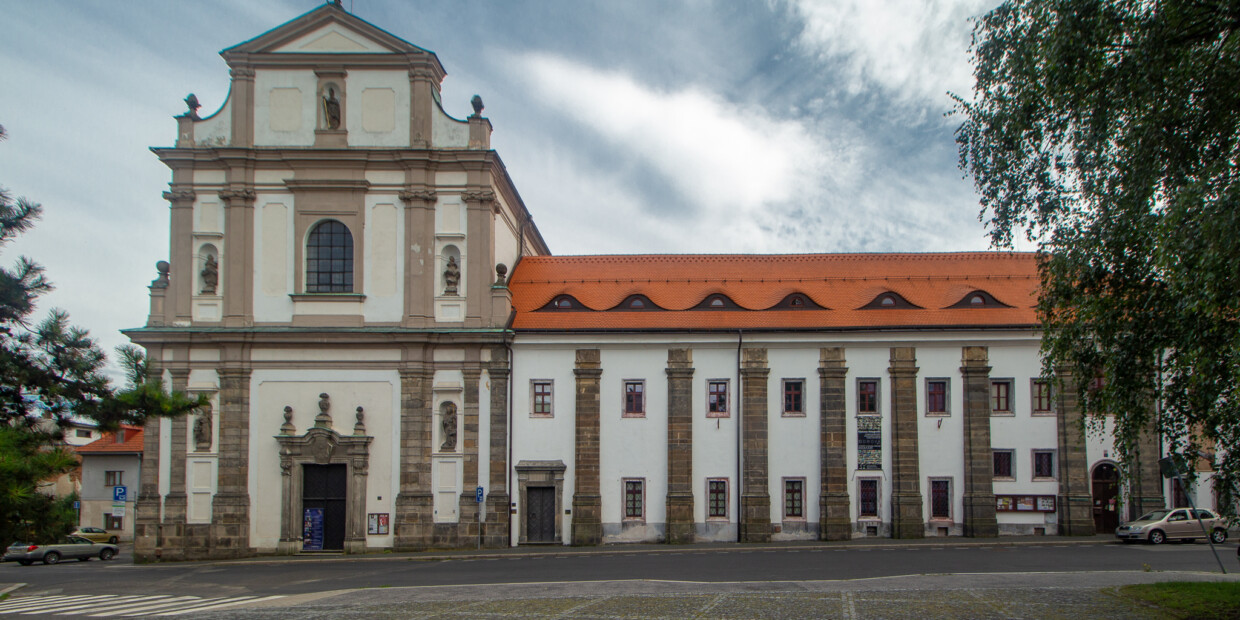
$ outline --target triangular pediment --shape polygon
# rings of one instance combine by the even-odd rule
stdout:
[[[381,29],[333,4],[328,3],[250,40],[226,49],[222,53],[226,58],[235,53],[254,54],[398,54],[430,52]]]

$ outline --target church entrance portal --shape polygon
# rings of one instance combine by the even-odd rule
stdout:
[[[347,473],[345,464],[331,464],[325,465],[303,464],[303,486],[302,503],[304,519],[303,550],[343,550],[345,534],[347,495]]]
[[[533,543],[544,543],[555,542],[555,487],[527,487],[527,524],[526,541]]]
[[[1095,528],[1098,533],[1109,533],[1114,531],[1119,524],[1118,500],[1119,480],[1119,472],[1114,464],[1104,463],[1096,466],[1093,472],[1092,481],[1092,487],[1093,509]]]

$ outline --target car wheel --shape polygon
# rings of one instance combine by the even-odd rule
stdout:
[[[117,536],[113,536],[109,538],[108,542],[111,544],[118,544],[119,540]]]
[[[55,564],[59,562],[61,558],[60,553],[52,551],[45,554],[43,558],[43,563],[49,565]]]
[[[114,557],[115,553],[112,549],[102,549],[99,555],[99,558],[104,561],[108,561]]]
[[[23,566],[29,566],[34,562],[31,560],[18,560],[18,563]]]
[[[1151,544],[1158,545],[1163,543],[1166,539],[1165,534],[1160,530],[1153,530],[1148,536],[1148,540]]]
[[[1210,538],[1211,542],[1217,544],[1221,544],[1225,542],[1227,537],[1227,534],[1225,530],[1220,528],[1215,528],[1211,534]]]

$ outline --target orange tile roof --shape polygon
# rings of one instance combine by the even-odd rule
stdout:
[[[116,432],[105,432],[100,439],[85,445],[76,448],[76,452],[84,454],[131,453],[141,454],[143,450],[144,432],[143,427],[127,425],[122,425],[125,441],[120,443],[116,442]]]
[[[889,329],[893,328],[1034,326],[1038,324],[1035,306],[1039,281],[1034,253],[971,252],[967,253],[762,255],[624,255],[524,257],[510,279],[515,315],[513,329],[554,331],[671,330]],[[920,309],[861,309],[885,292],[895,292]],[[976,290],[984,291],[1009,307],[949,308]],[[792,293],[801,293],[825,309],[771,309]],[[728,310],[693,309],[709,295],[724,294],[741,308]],[[664,310],[612,310],[627,297],[640,294]],[[543,309],[561,295],[571,296],[585,308],[580,310]]]

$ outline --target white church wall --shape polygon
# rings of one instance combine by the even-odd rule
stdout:
[[[400,252],[404,238],[404,211],[396,195],[370,193],[366,196],[367,222],[363,230],[366,235],[364,265],[364,281],[361,292],[367,296],[363,306],[365,322],[399,322],[403,315],[404,293],[403,286],[404,264]]]
[[[520,495],[515,467],[523,461],[561,461],[565,466],[562,504],[557,507],[560,511],[571,510],[573,489],[575,484],[575,384],[574,380],[575,348],[572,344],[533,343],[514,348],[512,370],[512,426],[511,430],[512,458],[509,465],[513,482],[512,502],[516,503],[517,515],[523,514],[523,499]],[[552,380],[553,411],[550,417],[533,417],[532,383],[536,380]],[[572,514],[564,514],[562,521],[562,541],[567,545],[570,540]],[[520,538],[520,518],[513,518],[511,539],[514,545]]]
[[[768,383],[768,459],[769,493],[771,500],[771,522],[781,530],[773,535],[775,540],[816,539],[820,512],[818,498],[821,481],[819,447],[821,421],[819,410],[820,384],[817,370],[819,361],[819,349],[811,344],[800,346],[779,346],[773,343],[767,352],[770,371]],[[785,479],[802,480],[802,517],[785,517]],[[797,415],[784,415],[784,379],[801,380],[803,387],[801,413]]]
[[[318,80],[313,71],[308,69],[292,70],[263,69],[257,71],[254,80],[254,146],[313,146],[318,114],[319,97],[317,92]]]
[[[257,207],[254,219],[254,314],[256,322],[291,322],[293,311],[293,302],[289,296],[294,290],[295,237],[293,211],[293,198],[292,194],[262,193],[255,199]]]
[[[407,147],[409,143],[410,95],[410,84],[407,70],[394,71],[350,69],[347,78],[347,104],[345,112],[349,147]]]
[[[889,369],[890,363],[890,352],[886,343],[861,344],[843,343],[846,347],[845,362],[849,370],[845,379],[845,401],[846,442],[848,449],[846,467],[849,472],[848,487],[852,517],[861,535],[865,535],[868,527],[873,527],[878,535],[889,535],[890,525],[892,482],[891,478],[892,448]],[[858,463],[859,456],[857,447],[858,427],[858,380],[871,379],[878,381],[877,407],[881,424],[882,464],[880,469],[860,469]],[[859,483],[860,479],[876,479],[878,487],[877,516],[862,517],[860,513]]]
[[[666,511],[667,433],[667,409],[666,350],[655,348],[634,348],[622,346],[603,348],[600,353],[603,374],[600,380],[600,493],[602,497],[603,543],[662,540],[665,532]],[[625,519],[625,480],[642,480],[644,490],[644,517],[640,519]],[[645,414],[641,416],[625,416],[625,381],[644,381]]]
[[[692,383],[693,419],[693,483],[696,536],[703,541],[735,541],[737,534],[740,486],[737,478],[738,440],[737,409],[739,392],[736,343],[695,342],[685,344],[693,349],[694,374]],[[708,479],[723,479],[727,481],[728,503],[728,515],[726,519],[708,517]],[[728,382],[728,417],[707,417],[708,382],[712,380],[723,380]]]
[[[919,369],[916,380],[918,435],[919,479],[923,504],[923,516],[927,524],[927,535],[936,535],[945,527],[951,535],[960,535],[963,520],[964,466],[963,382],[960,370],[962,349],[954,343],[936,343],[929,346],[910,344],[916,347],[916,364]],[[932,515],[932,500],[931,479],[948,480],[951,505],[949,519],[935,519]],[[946,415],[929,414],[927,398],[927,380],[948,380]]]

